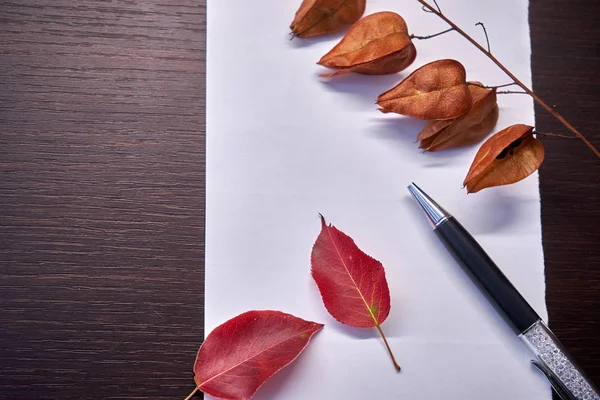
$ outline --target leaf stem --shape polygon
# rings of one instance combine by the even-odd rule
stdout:
[[[193,392],[184,399],[185,400],[189,400],[198,392],[199,388],[197,387],[196,387]]]
[[[467,82],[467,85],[475,86],[480,87],[486,89],[496,89],[510,86],[517,85],[515,82],[510,83],[506,84],[490,86],[485,85],[475,82]]]
[[[478,22],[474,25],[477,26],[481,26],[484,32],[486,40],[487,46],[487,50],[490,54],[491,52],[491,51],[489,39],[485,26],[482,22]]]
[[[391,349],[385,336],[379,324],[377,324],[376,327],[378,330],[384,341],[386,347],[396,370],[400,372],[401,368],[396,361]]]
[[[505,90],[503,91],[498,91],[495,93],[500,94],[527,94],[528,96],[528,93],[524,91],[517,91]]]
[[[449,28],[449,29],[439,32],[435,34],[423,36],[419,36],[412,34],[410,36],[411,39],[425,40],[439,36],[454,30],[454,28]]]
[[[510,86],[514,85],[518,85],[515,82],[501,85],[492,86],[488,86],[474,82],[467,82],[467,85],[479,87],[486,89],[496,89]],[[524,91],[519,91],[505,90],[503,91],[498,91],[495,93],[500,94],[525,94],[529,95],[530,94]]]
[[[432,6],[425,0],[416,0],[431,12],[443,20],[472,44],[489,58],[493,62],[541,106],[563,124],[566,128],[572,132],[592,150],[599,159],[600,157],[600,151],[572,125],[563,117],[550,106],[548,105],[530,89],[524,84],[494,56],[476,41],[442,13],[437,9]]]

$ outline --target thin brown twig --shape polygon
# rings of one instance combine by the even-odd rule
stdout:
[[[561,134],[547,133],[535,131],[534,133],[537,135],[543,136],[556,137],[568,139],[579,139],[578,137],[574,136],[563,135]]]
[[[479,87],[487,89],[496,89],[510,86],[517,85],[515,82],[510,83],[506,84],[491,86],[484,85],[476,82],[467,82],[467,85],[470,85]]]
[[[572,132],[592,150],[599,159],[600,157],[600,151],[582,134],[552,107],[548,105],[530,89],[524,84],[493,55],[442,13],[438,10],[430,5],[426,0],[416,0],[431,12],[443,20],[489,58],[493,62],[540,105],[563,124],[566,128]]]
[[[503,91],[498,91],[495,93],[500,94],[524,94],[528,95],[530,94],[524,91],[517,91],[505,90]]]
[[[412,34],[410,36],[411,39],[425,40],[428,39],[435,37],[436,37],[454,30],[453,28],[449,28],[449,29],[439,32],[435,34],[423,36],[419,36]]]
[[[491,52],[491,51],[489,39],[485,26],[482,22],[478,22],[474,25],[477,26],[481,26],[484,32],[486,40],[487,46],[487,50],[490,54]]]

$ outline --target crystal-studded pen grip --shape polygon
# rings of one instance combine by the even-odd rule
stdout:
[[[573,396],[576,400],[600,400],[600,395],[598,391],[592,384],[583,374],[579,368],[568,354],[559,341],[545,324],[540,320],[534,324],[527,330],[520,335],[533,352],[537,355],[545,370],[552,374],[554,379],[561,383]]]

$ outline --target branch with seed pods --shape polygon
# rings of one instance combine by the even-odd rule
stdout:
[[[518,124],[507,127],[494,134],[483,143],[463,182],[469,194],[486,188],[511,184],[526,178],[539,168],[544,158],[544,148],[535,136],[545,136],[579,139],[600,158],[600,153],[592,143],[552,107],[547,104],[521,81],[492,54],[487,29],[481,21],[474,24],[481,27],[485,36],[486,46],[481,45],[445,15],[436,0],[431,4],[424,0],[417,0],[425,11],[438,17],[448,24],[449,28],[438,33],[422,36],[411,34],[405,21],[400,15],[390,11],[378,12],[363,17],[366,0],[316,0],[303,2],[291,26],[293,36],[301,38],[329,33],[349,28],[340,42],[319,60],[318,64],[334,70],[320,76],[330,78],[350,73],[377,75],[398,73],[411,66],[417,57],[417,49],[413,41],[431,39],[450,32],[457,32],[495,63],[512,81],[506,85],[489,86],[477,81],[467,80],[464,66],[456,60],[438,60],[420,67],[394,87],[380,95],[377,100],[380,112],[397,114],[428,121],[427,125],[418,135],[419,147],[427,151],[438,151],[455,147],[472,145],[482,141],[495,129],[499,114],[497,94],[527,94],[562,123],[574,136],[535,132],[534,127]],[[470,183],[474,172],[479,178],[477,186]],[[521,90],[499,89],[515,85]],[[505,138],[513,138],[509,143]]]

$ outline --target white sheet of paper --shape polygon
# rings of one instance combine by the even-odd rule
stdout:
[[[207,179],[205,332],[249,309],[275,309],[326,324],[294,363],[275,375],[256,393],[255,399],[448,399],[551,399],[548,383],[529,365],[530,354],[436,239],[422,212],[405,189],[412,180],[458,218],[478,240],[535,309],[547,320],[537,174],[517,184],[467,195],[461,184],[479,146],[424,154],[414,142],[423,122],[377,111],[374,99],[419,67],[436,59],[453,58],[466,65],[468,79],[495,85],[511,82],[501,71],[456,32],[416,43],[418,54],[415,63],[402,73],[389,76],[349,75],[329,80],[317,76],[325,70],[315,62],[338,42],[342,33],[322,38],[289,40],[288,27],[301,0],[209,0],[207,47]],[[391,313],[382,326],[403,372],[396,373],[376,329],[354,329],[339,324],[326,311],[310,274],[310,251],[320,229],[319,214],[352,237],[363,251],[383,262],[392,296]],[[484,21],[494,54],[528,85],[531,80],[527,0],[440,1],[443,12],[484,44],[484,32],[474,23]],[[411,34],[428,35],[448,28],[435,16],[423,12],[417,0],[368,0],[366,14],[386,10],[398,12],[406,19]],[[534,124],[533,103],[527,95],[499,95],[500,115],[496,131],[514,123]]]

